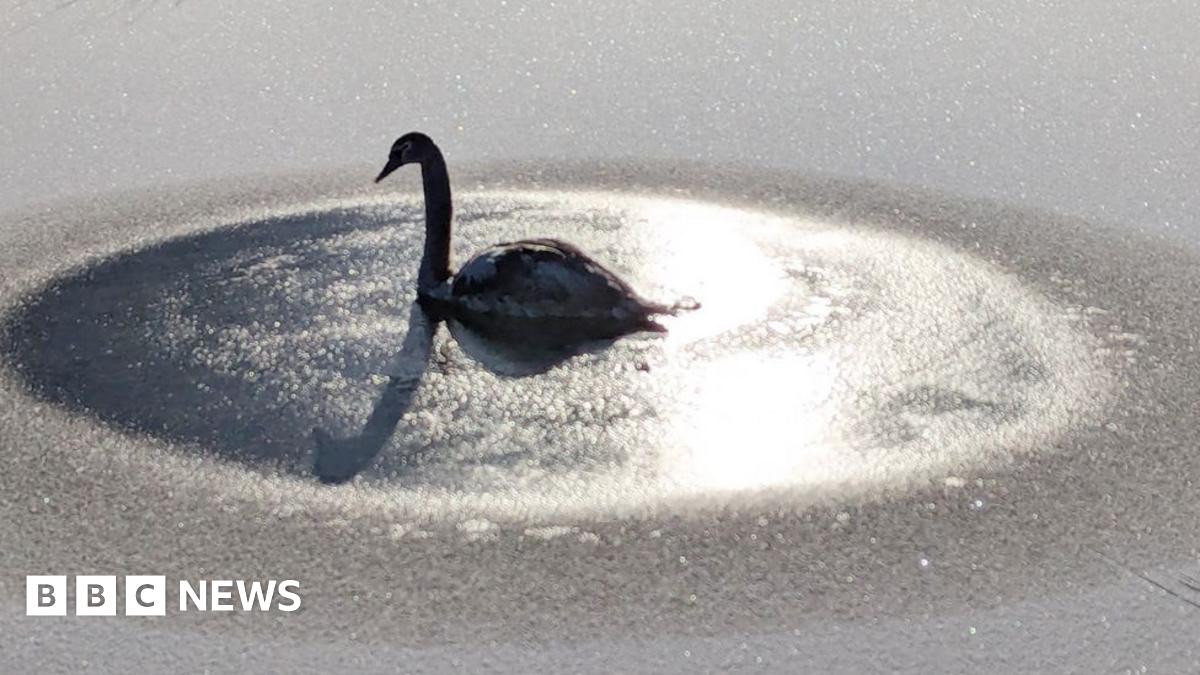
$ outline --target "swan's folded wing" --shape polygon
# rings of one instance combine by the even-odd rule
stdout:
[[[483,251],[462,267],[454,281],[453,294],[468,307],[490,312],[576,316],[624,310],[627,304],[637,297],[625,283],[573,246],[556,240],[538,239],[499,244]]]

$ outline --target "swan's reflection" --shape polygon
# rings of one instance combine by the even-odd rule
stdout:
[[[547,340],[539,341],[516,339],[512,336],[496,332],[477,324],[468,325],[455,320],[448,320],[445,324],[465,355],[495,374],[510,377],[525,377],[544,373],[574,356],[607,348],[615,340]]]

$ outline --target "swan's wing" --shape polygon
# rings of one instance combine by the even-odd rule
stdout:
[[[532,313],[567,316],[629,311],[639,303],[636,295],[630,287],[609,271],[574,246],[553,239],[534,239],[501,244],[486,249],[467,262],[456,275],[452,291],[455,298],[466,306],[486,311]]]

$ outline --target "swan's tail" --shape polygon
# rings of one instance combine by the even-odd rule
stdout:
[[[701,308],[701,302],[690,296],[685,296],[671,305],[671,313],[676,314],[682,311],[693,311]]]
[[[665,315],[674,316],[685,311],[692,311],[700,308],[700,303],[689,296],[685,297],[669,305],[658,303],[645,303],[646,313],[638,329],[651,332],[667,333],[669,329],[653,318],[656,315]]]
[[[693,311],[701,308],[701,303],[695,299],[689,296],[685,296],[670,305],[658,303],[647,303],[647,313],[652,314],[677,315],[682,312],[687,311]]]

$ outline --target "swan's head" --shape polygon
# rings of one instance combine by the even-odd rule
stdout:
[[[419,132],[410,132],[397,139],[392,145],[387,163],[374,181],[378,182],[397,169],[407,164],[416,163],[422,163],[436,155],[438,151],[437,147],[429,137]]]

